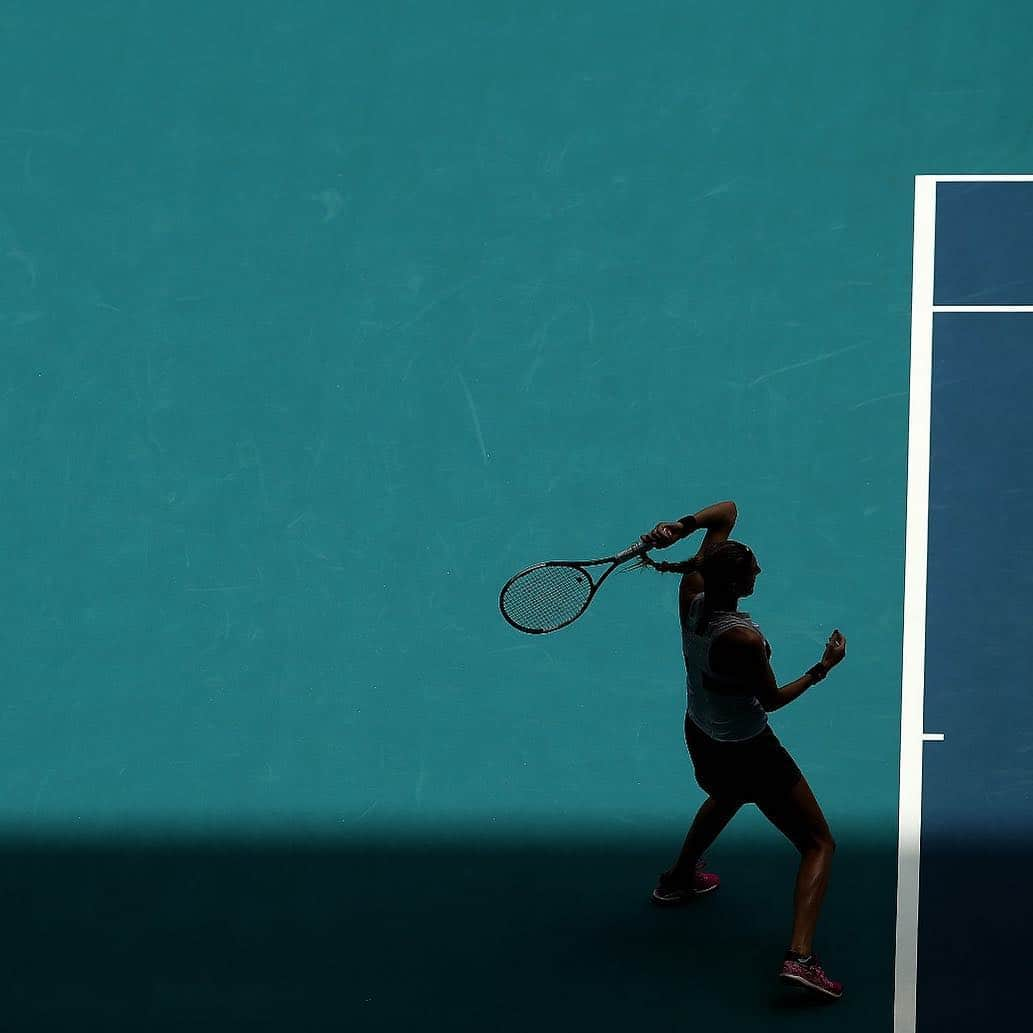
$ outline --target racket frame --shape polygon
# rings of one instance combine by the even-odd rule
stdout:
[[[499,607],[503,617],[515,629],[527,634],[548,634],[568,626],[584,614],[595,595],[606,579],[619,565],[650,550],[653,547],[640,541],[612,556],[592,560],[574,561],[548,561],[533,565],[513,575],[504,585],[499,596]],[[581,571],[588,579],[591,586],[587,598],[577,613],[562,623],[554,627],[543,629],[532,629],[520,625],[507,614],[504,605],[506,592],[514,582],[533,571],[551,567],[568,567]],[[596,582],[587,568],[610,563],[609,567]]]

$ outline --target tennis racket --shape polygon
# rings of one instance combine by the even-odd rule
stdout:
[[[519,631],[531,634],[550,633],[568,625],[584,613],[606,578],[617,566],[648,551],[652,546],[639,542],[613,556],[587,561],[551,561],[535,565],[516,574],[506,583],[500,594],[500,609],[507,622]],[[594,578],[591,569],[609,565],[601,574]]]

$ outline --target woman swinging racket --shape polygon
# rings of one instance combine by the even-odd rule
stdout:
[[[800,851],[801,860],[795,888],[793,929],[779,978],[838,999],[843,985],[827,977],[812,950],[812,939],[828,880],[835,844],[823,814],[804,776],[768,725],[768,714],[795,700],[845,658],[846,640],[837,629],[830,637],[820,661],[799,678],[779,688],[769,662],[771,650],[758,625],[737,607],[740,599],[751,594],[761,569],[749,547],[728,538],[738,516],[734,502],[716,504],[673,523],[662,523],[640,538],[654,548],[666,548],[702,527],[707,530],[700,551],[685,563],[657,563],[643,555],[641,564],[663,572],[681,572],[679,606],[688,695],[685,736],[698,784],[709,795],[693,820],[676,863],[661,875],[651,898],[657,905],[675,905],[718,887],[719,877],[703,871],[702,855],[744,803],[753,802]]]

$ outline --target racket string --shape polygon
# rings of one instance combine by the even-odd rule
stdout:
[[[503,607],[508,617],[521,627],[542,631],[551,630],[570,621],[582,611],[591,595],[592,581],[585,572],[574,566],[550,566],[530,570],[515,580],[504,594]]]

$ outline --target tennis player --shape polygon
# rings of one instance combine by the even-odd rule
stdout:
[[[771,649],[758,624],[737,607],[741,598],[751,595],[761,569],[750,547],[728,538],[737,518],[736,504],[727,500],[673,522],[661,523],[640,538],[654,548],[666,548],[701,528],[707,529],[699,553],[684,563],[658,563],[644,555],[640,564],[662,572],[681,573],[679,605],[688,699],[684,731],[697,782],[708,796],[696,815],[675,864],[660,876],[651,898],[658,905],[676,905],[718,888],[719,876],[705,872],[702,855],[744,803],[752,802],[799,849],[801,860],[795,887],[793,928],[779,978],[836,999],[842,995],[843,985],[827,976],[812,949],[815,927],[828,882],[835,845],[824,815],[800,769],[769,727],[768,714],[795,700],[829,673],[845,656],[846,640],[837,629],[830,637],[819,662],[795,680],[779,688],[770,665]]]

